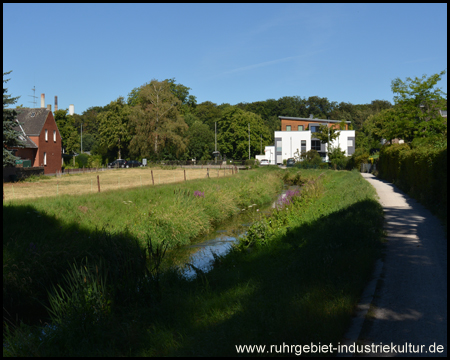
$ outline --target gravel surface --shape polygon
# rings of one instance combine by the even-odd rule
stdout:
[[[376,178],[372,174],[362,173],[362,175],[376,190],[385,214],[385,228],[387,239],[384,256],[373,286],[371,299],[358,328],[358,315],[354,320],[354,325],[347,335],[344,343],[352,343],[357,340],[356,344],[365,345],[364,350],[373,345],[388,345],[394,351],[385,352],[388,348],[383,349],[383,354],[378,346],[377,354],[371,353],[357,354],[353,356],[447,356],[447,239],[443,228],[438,219],[419,203],[405,194],[392,184]]]

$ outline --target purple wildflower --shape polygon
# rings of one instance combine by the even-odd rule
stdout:
[[[293,198],[301,195],[299,190],[288,190],[283,198],[280,199],[277,204],[279,209],[280,209],[292,203],[293,203]]]
[[[195,191],[194,194],[195,197],[204,197],[204,192],[199,191]]]

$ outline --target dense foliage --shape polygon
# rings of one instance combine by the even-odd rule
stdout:
[[[8,166],[12,166],[15,164],[15,160],[19,159],[18,157],[14,156],[13,151],[7,149],[6,146],[10,147],[15,146],[20,146],[22,143],[18,137],[20,133],[12,128],[15,126],[14,120],[17,115],[17,111],[13,109],[8,109],[8,105],[9,106],[17,102],[19,97],[13,97],[7,94],[7,88],[3,87],[3,167]],[[10,71],[2,74],[3,76],[7,75],[12,72]],[[3,79],[4,84],[11,79]]]
[[[66,110],[55,111],[55,118],[61,133],[64,153],[80,152],[81,140],[83,144],[83,150],[100,157],[103,164],[119,158],[140,160],[146,158],[152,161],[169,160],[210,160],[216,148],[223,157],[244,160],[249,158],[249,123],[250,127],[250,157],[260,154],[265,146],[273,144],[274,131],[280,130],[279,116],[304,117],[350,121],[350,129],[356,129],[356,152],[348,166],[356,163],[354,158],[364,154],[366,158],[380,150],[383,142],[398,138],[410,142],[416,137],[427,137],[446,132],[446,123],[439,111],[447,109],[446,94],[435,86],[445,72],[427,77],[403,80],[395,79],[391,84],[395,105],[386,100],[375,100],[368,104],[353,104],[346,102],[336,102],[317,96],[303,97],[297,96],[285,96],[279,99],[270,99],[250,103],[218,104],[208,101],[197,104],[196,96],[190,94],[191,88],[176,82],[174,78],[161,81],[155,79],[131,90],[126,100],[121,97],[104,106],[94,106],[80,114],[68,115]],[[327,143],[339,130],[324,134],[323,142]]]

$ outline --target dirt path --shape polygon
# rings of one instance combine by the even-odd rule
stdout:
[[[387,233],[387,241],[383,263],[371,304],[360,331],[357,343],[365,345],[397,345],[394,350],[383,354],[366,354],[362,356],[447,356],[447,240],[443,228],[437,218],[420,204],[402,192],[390,183],[380,180],[369,174],[363,173],[362,175],[376,190],[385,213],[385,229]],[[443,346],[443,352],[437,353],[438,345]],[[435,353],[431,353],[434,347]],[[400,352],[406,349],[406,353]]]

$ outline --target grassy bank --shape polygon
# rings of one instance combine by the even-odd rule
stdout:
[[[25,200],[3,201],[3,302],[10,320],[18,318],[26,320],[42,318],[46,313],[37,300],[44,302],[51,284],[59,282],[73,261],[80,261],[86,257],[94,261],[102,258],[113,267],[123,270],[124,264],[139,262],[133,258],[149,257],[141,252],[147,248],[149,238],[155,250],[161,250],[162,242],[170,248],[189,243],[191,239],[209,231],[226,218],[240,212],[242,207],[255,203],[259,204],[269,202],[281,188],[282,181],[276,171],[244,172],[232,176],[188,181],[172,185],[150,186],[98,193],[91,195],[65,195]]]
[[[68,276],[72,292],[66,296],[60,291],[53,291],[53,296],[61,298],[53,303],[53,328],[47,327],[45,338],[39,330],[24,326],[7,338],[6,355],[73,355],[151,355],[181,355],[232,356],[237,354],[235,345],[253,345],[327,343],[340,341],[350,321],[352,311],[380,253],[382,234],[382,210],[375,198],[374,189],[356,172],[301,170],[302,177],[310,179],[301,195],[284,204],[267,219],[257,218],[247,241],[223,258],[217,258],[215,268],[207,274],[199,273],[194,281],[183,280],[173,270],[156,275],[144,260],[152,251],[143,251],[142,245],[134,246],[137,235],[130,236],[116,235],[83,230],[85,245],[89,248],[88,236],[95,237],[103,251],[102,256],[110,265],[86,263],[80,255]],[[17,257],[25,265],[35,257],[41,261],[44,255],[24,241],[23,258]],[[249,174],[241,196],[248,196],[251,176],[267,178],[271,171],[260,169]],[[14,245],[4,246],[4,258],[13,254]],[[74,252],[74,245],[65,244],[68,248],[60,250],[61,254]],[[58,253],[53,253],[45,262],[57,261]],[[294,179],[297,170],[289,170],[289,178]],[[74,235],[69,240],[82,241]],[[5,272],[4,268],[4,298],[5,294]],[[203,191],[197,187],[189,190]],[[171,202],[175,202],[172,190]],[[111,264],[119,266],[119,272]]]

